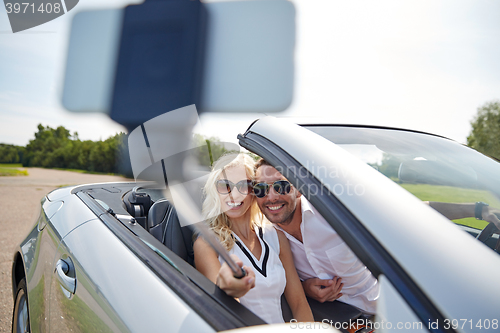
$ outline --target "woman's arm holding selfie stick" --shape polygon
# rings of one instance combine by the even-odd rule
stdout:
[[[225,291],[228,295],[236,298],[244,296],[247,292],[255,286],[255,274],[251,268],[244,266],[237,256],[231,254],[231,257],[239,267],[243,267],[248,274],[242,278],[235,278],[232,271],[226,263],[221,265],[218,258],[218,255],[208,243],[203,238],[199,237],[193,245],[195,262],[196,269],[204,275],[221,289]]]

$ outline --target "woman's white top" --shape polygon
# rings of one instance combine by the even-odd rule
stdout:
[[[284,322],[281,308],[281,296],[284,291],[286,283],[286,278],[285,271],[279,257],[280,250],[277,232],[272,225],[268,224],[262,228],[256,228],[256,232],[262,249],[260,258],[256,258],[235,233],[233,233],[236,243],[228,253],[237,255],[243,263],[245,265],[252,268],[255,273],[255,287],[248,292],[244,296],[239,298],[241,304],[242,304],[268,323],[280,323]],[[221,264],[224,262],[220,256],[219,258]]]

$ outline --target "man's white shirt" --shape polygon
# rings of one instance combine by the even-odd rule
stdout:
[[[302,217],[301,230],[303,243],[280,228],[277,224],[272,224],[284,232],[290,243],[296,269],[301,280],[317,277],[321,279],[331,279],[336,276],[342,278],[343,287],[341,293],[344,295],[337,300],[354,306],[370,314],[374,314],[376,309],[376,301],[379,296],[379,288],[377,280],[360,260],[354,254],[335,231],[308,201],[302,195],[301,199]]]

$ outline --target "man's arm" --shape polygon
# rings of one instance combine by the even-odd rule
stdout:
[[[342,295],[341,291],[343,286],[342,279],[339,277],[335,277],[330,280],[324,280],[317,278],[313,278],[302,281],[302,285],[307,296],[312,298],[322,303],[326,301],[331,302],[341,297]]]
[[[476,203],[449,203],[429,201],[423,201],[437,211],[449,219],[452,220],[470,217],[475,217],[475,213]],[[500,210],[485,205],[482,208],[481,216],[482,220],[494,223],[500,230],[500,221],[496,214],[500,215]]]

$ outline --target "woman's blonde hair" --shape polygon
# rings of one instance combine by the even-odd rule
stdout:
[[[222,203],[216,188],[216,183],[220,178],[223,171],[233,167],[243,166],[249,179],[254,180],[255,173],[254,168],[255,162],[248,154],[242,153],[237,154],[236,153],[222,155],[213,165],[212,170],[204,187],[204,200],[202,206],[202,213],[203,217],[210,227],[218,237],[222,245],[229,251],[234,245],[234,241],[231,230],[231,222],[222,209]],[[250,217],[253,228],[256,225],[261,225],[262,221],[262,215],[258,207],[253,193],[250,193],[252,202],[250,208]],[[233,188],[233,191],[238,189]]]

